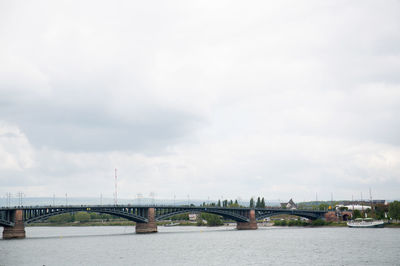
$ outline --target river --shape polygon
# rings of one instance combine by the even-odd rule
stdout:
[[[26,227],[27,238],[20,240],[0,240],[0,265],[149,265],[400,265],[400,229],[394,228],[372,229],[358,229],[325,227],[317,228],[262,227],[254,231],[239,231],[231,227],[218,227],[214,228],[200,227],[158,227],[160,233],[145,235],[138,235],[134,233],[134,227],[128,226],[106,226],[102,227]]]

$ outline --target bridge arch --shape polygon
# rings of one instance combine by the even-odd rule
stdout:
[[[183,209],[178,209],[172,210],[170,211],[164,212],[158,215],[156,213],[156,220],[158,221],[163,220],[176,215],[188,213],[206,213],[218,215],[223,217],[224,218],[233,220],[237,222],[249,222],[249,218],[244,214],[232,211],[209,208],[191,208]]]
[[[265,212],[256,212],[256,219],[259,220],[266,219],[264,218],[271,217],[281,215],[283,214],[288,215],[292,215],[294,216],[306,218],[310,220],[314,220],[322,218],[321,214],[317,214],[312,212],[299,211],[295,210],[282,210],[281,208],[281,210]]]
[[[84,208],[81,208],[77,209],[63,209],[38,215],[37,215],[27,218],[24,219],[24,224],[28,224],[48,219],[48,218],[59,215],[68,213],[83,212],[93,213],[108,214],[119,217],[135,222],[143,223],[147,223],[148,219],[144,216],[113,209],[98,209]]]

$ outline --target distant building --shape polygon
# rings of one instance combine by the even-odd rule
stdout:
[[[336,205],[336,210],[337,210],[341,208],[348,208],[346,209],[350,211],[354,210],[358,210],[360,211],[364,210],[371,209],[371,206],[365,205]]]
[[[189,214],[189,220],[192,221],[196,221],[198,217],[198,214],[194,213],[190,213],[192,214]]]
[[[297,206],[291,198],[289,201],[290,202],[285,203],[281,203],[281,208],[290,209],[297,209]]]
[[[345,205],[370,205],[371,203],[371,201],[369,200],[356,200],[352,201],[341,201],[340,204]],[[388,205],[388,202],[385,200],[380,200],[376,199],[378,200],[372,200],[372,204],[377,204]]]

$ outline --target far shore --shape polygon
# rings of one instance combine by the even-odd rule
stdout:
[[[102,222],[81,222],[59,223],[33,223],[26,226],[33,227],[45,226],[54,227],[79,226],[134,226],[137,224],[131,221],[106,221]],[[336,222],[328,223],[323,225],[315,226],[309,225],[277,226],[272,223],[264,223],[260,222],[257,227],[294,227],[292,228],[301,227],[345,227],[347,226],[346,222]],[[190,226],[203,227],[207,227],[207,225],[198,225],[195,223],[186,221],[178,222],[178,224],[173,226]],[[400,228],[400,223],[386,223],[384,227],[391,228]],[[157,226],[163,226],[167,225],[171,223],[170,221],[157,222]],[[235,226],[234,222],[219,226]],[[217,227],[216,225],[211,227]]]

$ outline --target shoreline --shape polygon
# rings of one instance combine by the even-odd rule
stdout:
[[[68,223],[35,223],[27,225],[27,227],[73,227],[96,226],[135,226],[136,223],[129,221],[110,221],[108,222],[100,222]],[[304,228],[311,227],[309,228],[324,227],[347,227],[347,224],[343,222],[339,223],[329,223],[322,225],[275,225],[272,223],[264,224],[266,223],[258,223],[258,227],[291,227]],[[218,226],[212,226],[202,225],[200,226],[195,223],[182,222],[177,225],[173,226],[183,226],[206,227],[212,227],[235,226],[231,224],[226,224]],[[386,228],[400,228],[400,223],[388,223],[383,226]],[[159,226],[164,226],[170,223],[168,222],[161,222],[156,224]]]

